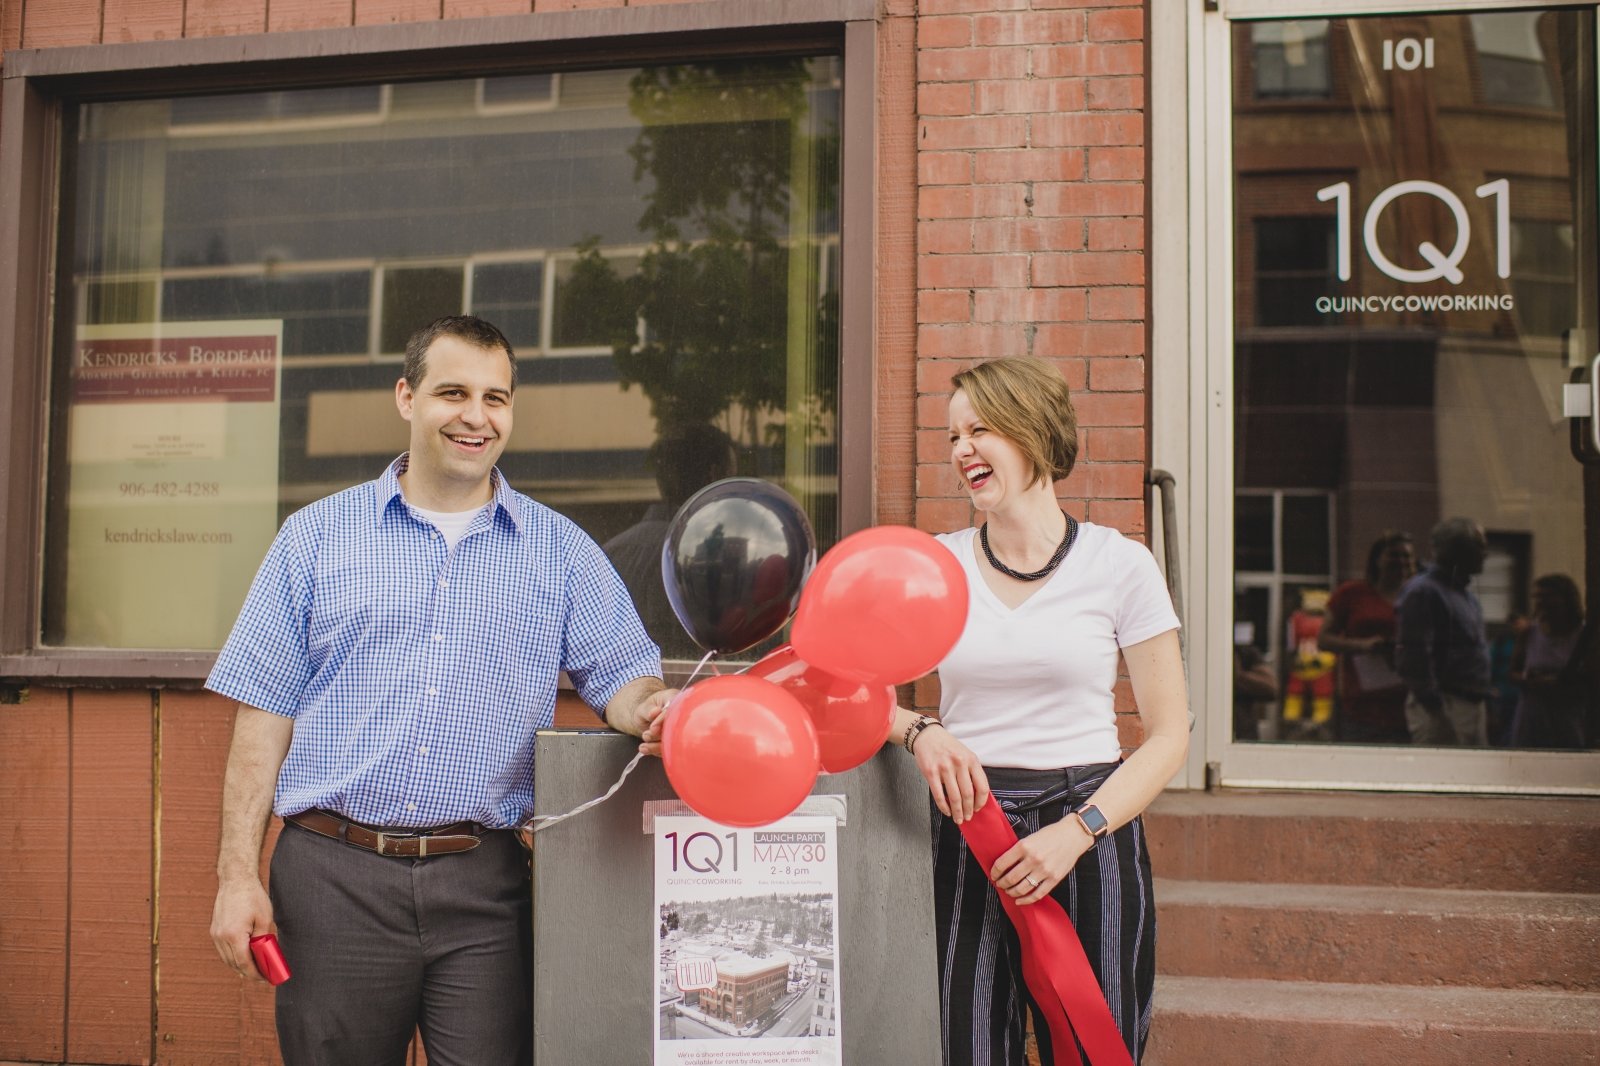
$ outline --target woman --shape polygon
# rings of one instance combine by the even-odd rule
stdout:
[[[1337,692],[1340,700],[1337,736],[1340,741],[1371,744],[1410,743],[1405,717],[1405,686],[1392,667],[1396,621],[1394,602],[1402,586],[1416,571],[1415,547],[1408,532],[1384,531],[1369,548],[1364,578],[1340,585],[1329,600],[1326,619],[1318,635],[1318,648],[1340,655]]]
[[[1522,688],[1512,721],[1511,742],[1514,747],[1576,749],[1584,747],[1583,724],[1583,691],[1565,675],[1576,650],[1584,619],[1581,595],[1573,579],[1561,573],[1538,577],[1533,586],[1531,623],[1512,658],[1512,677]]]
[[[1183,763],[1187,747],[1187,702],[1175,613],[1150,551],[1112,529],[1074,520],[1060,508],[1052,484],[1070,474],[1078,451],[1076,419],[1067,386],[1049,362],[1015,357],[987,362],[957,375],[949,405],[951,463],[986,524],[940,537],[965,569],[971,597],[966,631],[939,669],[942,701],[938,720],[899,710],[894,733],[913,754],[937,806],[934,868],[944,1062],[949,1066],[981,1062],[1019,1066],[1024,1062],[1024,1007],[1030,1002],[1021,972],[1018,937],[993,893],[1006,893],[1023,907],[1053,896],[1069,914],[1130,1053],[1137,1062],[1148,1032],[1154,980],[1154,905],[1141,814]],[[992,794],[1022,839],[986,871],[974,860],[958,829]],[[1126,663],[1145,734],[1139,749],[1122,761],[1113,694],[1120,654]],[[1035,1018],[1042,1062],[1052,1062],[1048,1029]]]

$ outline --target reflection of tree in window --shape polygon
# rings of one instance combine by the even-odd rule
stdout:
[[[155,319],[155,285],[153,281],[136,280],[132,281],[101,281],[89,282],[84,286],[85,306],[83,324],[102,325],[148,322]]]
[[[1485,103],[1552,110],[1556,105],[1538,29],[1541,12],[1511,12],[1472,15],[1468,16],[1477,53]]]
[[[616,345],[632,345],[639,339],[639,325],[636,310],[626,300],[627,282],[637,274],[639,257],[600,253],[597,240],[580,243],[580,257],[556,259],[554,269],[550,344],[552,349],[611,348]]]
[[[738,404],[745,419],[744,444],[760,444],[759,414],[773,410],[804,411],[809,398],[813,416],[833,410],[837,366],[826,341],[835,335],[834,303],[816,293],[817,258],[809,244],[819,218],[833,211],[837,131],[807,134],[811,63],[801,58],[781,61],[734,61],[643,69],[632,80],[630,109],[644,124],[631,150],[636,179],[655,181],[638,228],[652,239],[634,275],[628,277],[591,242],[583,244],[567,290],[604,324],[623,385],[640,385],[661,428],[710,422]],[[811,397],[791,395],[792,362],[800,359]],[[642,343],[636,329],[640,318],[646,325]]]
[[[1315,302],[1318,297],[1333,294],[1339,284],[1336,275],[1335,220],[1332,216],[1256,218],[1255,223],[1256,247],[1255,323],[1261,326],[1324,326],[1336,323],[1339,316],[1317,312]]]
[[[1256,97],[1262,99],[1324,99],[1332,95],[1328,51],[1328,19],[1254,22],[1250,27]]]
[[[1574,228],[1570,222],[1513,219],[1511,223],[1511,283],[1515,298],[1516,316],[1520,331],[1526,335],[1558,336],[1577,325]]]

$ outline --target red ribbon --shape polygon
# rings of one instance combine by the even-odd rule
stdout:
[[[1075,1062],[1083,1066],[1076,1047],[1081,1043],[1091,1066],[1132,1066],[1132,1060],[1067,912],[1049,895],[1030,905],[1020,906],[1011,895],[996,888],[1003,908],[1018,933],[1022,954],[1022,969],[1026,984],[1048,1027],[1056,1066]],[[987,872],[1019,840],[997,801],[992,798],[959,827],[971,851]]]

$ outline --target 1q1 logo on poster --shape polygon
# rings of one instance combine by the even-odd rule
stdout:
[[[1406,180],[1391,185],[1379,192],[1367,206],[1361,225],[1362,245],[1369,260],[1386,276],[1411,285],[1443,280],[1458,286],[1466,280],[1462,268],[1473,239],[1471,221],[1463,199],[1448,187],[1428,180]],[[1380,222],[1389,206],[1404,196],[1428,196],[1444,204],[1452,217],[1456,231],[1447,251],[1438,243],[1424,239],[1414,251],[1427,265],[1421,268],[1401,267],[1381,245],[1378,234]],[[1422,310],[1512,310],[1512,295],[1498,292],[1479,294],[1319,297],[1316,302],[1318,312]],[[1349,182],[1340,182],[1317,190],[1318,201],[1335,203],[1337,274],[1342,282],[1352,278],[1353,227],[1352,190]],[[1473,191],[1477,198],[1494,200],[1494,260],[1497,277],[1510,278],[1510,182],[1503,178],[1480,185]]]

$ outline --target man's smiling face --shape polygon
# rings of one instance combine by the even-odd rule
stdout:
[[[440,336],[428,347],[422,379],[414,391],[403,379],[397,384],[396,401],[401,414],[410,424],[409,475],[450,495],[486,490],[492,468],[504,450],[512,429],[512,367],[504,350],[482,348],[454,336]]]

